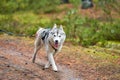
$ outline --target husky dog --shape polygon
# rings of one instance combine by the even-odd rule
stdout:
[[[37,31],[36,36],[35,44],[34,53],[32,61],[34,64],[36,56],[36,55],[38,51],[42,46],[44,43],[46,51],[48,59],[48,62],[45,66],[45,68],[49,68],[50,66],[51,65],[52,65],[52,69],[55,71],[58,71],[57,67],[54,60],[54,55],[61,50],[62,47],[66,37],[66,35],[62,27],[62,26],[61,24],[59,28],[58,29],[56,24],[55,24],[52,29],[47,29],[41,28]]]

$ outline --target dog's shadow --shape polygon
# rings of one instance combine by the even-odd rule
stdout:
[[[37,65],[37,67],[39,67],[43,69],[44,71],[44,68],[45,64],[41,63],[33,63]]]
[[[52,70],[51,65],[49,68],[45,68],[45,64],[41,63],[34,63],[38,66],[36,67],[42,68],[40,69],[47,71],[45,70],[49,71]]]
[[[51,71],[56,73],[57,72],[52,70],[52,66],[51,64],[49,68],[45,68],[45,64],[43,63],[35,63],[37,66],[43,70],[50,72],[51,72]],[[63,72],[59,71],[61,70],[57,71],[58,74]]]

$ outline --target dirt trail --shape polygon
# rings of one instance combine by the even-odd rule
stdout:
[[[12,39],[0,39],[0,80],[82,80],[82,78],[78,77],[76,72],[61,64],[58,64],[58,66],[59,72],[55,72],[50,69],[47,69],[43,70],[43,68],[45,64],[47,61],[45,57],[45,53],[42,49],[40,52],[37,57],[36,62],[37,63],[32,63],[31,60],[33,53],[32,55],[33,49],[33,45],[31,44],[27,44],[24,40],[23,42],[20,38],[16,40]]]

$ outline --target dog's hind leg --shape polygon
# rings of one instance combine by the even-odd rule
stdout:
[[[44,68],[46,69],[50,67],[50,65],[51,65],[49,61],[48,61]]]
[[[34,64],[36,56],[38,51],[42,46],[42,40],[40,38],[36,38],[35,43],[34,53],[33,56],[32,61]]]

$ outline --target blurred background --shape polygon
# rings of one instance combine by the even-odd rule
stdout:
[[[91,45],[95,45],[106,46],[106,42],[110,41],[119,42],[120,40],[120,0],[51,0],[53,1],[49,0],[1,0],[0,3],[0,34],[3,34],[4,32],[11,35],[24,36],[33,37],[35,36],[35,32],[37,31],[39,27],[50,28],[52,27],[54,23],[58,24],[58,25],[62,24],[65,31],[67,35],[67,39],[66,42],[69,42],[75,45],[81,45],[86,47]]]

